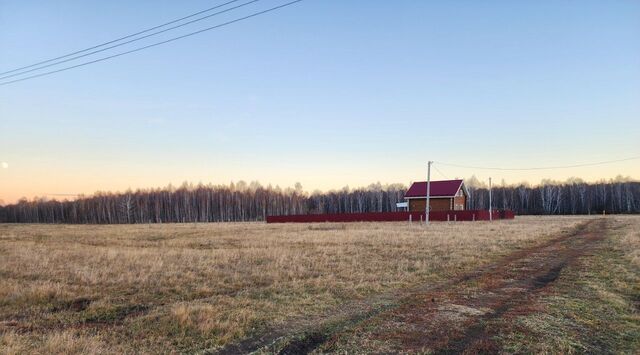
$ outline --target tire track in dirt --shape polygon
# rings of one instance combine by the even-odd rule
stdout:
[[[515,316],[528,314],[537,311],[534,300],[559,277],[564,268],[574,263],[576,259],[592,251],[604,237],[605,219],[590,221],[570,235],[552,240],[523,254],[519,252],[517,257],[510,256],[495,266],[450,287],[426,292],[406,299],[401,306],[369,320],[369,324],[362,324],[357,327],[363,329],[374,324],[373,330],[356,335],[356,339],[371,338],[379,344],[394,344],[384,352],[432,352],[437,354],[482,353],[495,353],[501,350],[492,338],[496,335],[509,330],[504,328],[513,325],[508,321]],[[341,334],[335,334],[332,341],[339,341]]]
[[[365,326],[375,323],[371,336],[382,342],[391,341],[400,346],[386,351],[406,352],[431,350],[437,353],[497,352],[486,324],[527,303],[538,292],[557,279],[563,268],[585,253],[597,241],[603,238],[606,220],[592,220],[578,226],[571,232],[537,245],[514,252],[496,262],[440,284],[417,287],[401,294],[393,293],[381,295],[372,300],[348,304],[322,319],[307,320],[303,322],[293,322],[284,328],[259,335],[214,351],[219,354],[248,353],[259,351],[274,352],[277,341],[285,341],[284,346],[279,350],[279,354],[305,354],[320,348],[331,351],[332,345],[355,334],[363,335]]]
[[[524,315],[536,311],[530,307],[536,299],[558,278],[564,268],[575,263],[576,259],[588,254],[596,248],[599,242],[605,238],[606,219],[589,222],[586,230],[554,245],[550,245],[534,255],[530,258],[514,263],[514,270],[505,269],[496,271],[483,276],[494,279],[480,287],[485,292],[482,296],[472,299],[466,300],[467,306],[488,308],[492,310],[479,317],[468,319],[459,333],[449,338],[448,342],[442,346],[432,348],[436,354],[492,352],[500,350],[492,339],[493,336],[508,330],[504,328],[510,324],[509,320],[514,316]],[[451,301],[466,301],[458,297],[454,297]],[[496,281],[503,284],[495,287]]]

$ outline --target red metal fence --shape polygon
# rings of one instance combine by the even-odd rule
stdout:
[[[267,216],[266,223],[298,223],[321,222],[362,222],[369,221],[373,222],[384,221],[420,221],[424,220],[425,212],[373,212],[369,213],[320,214]],[[490,210],[466,210],[464,211],[444,211],[430,212],[430,221],[466,221],[489,220]],[[509,210],[492,210],[492,215],[493,219],[514,219],[514,213]]]

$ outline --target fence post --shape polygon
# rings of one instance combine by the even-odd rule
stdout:
[[[475,221],[475,212],[472,216],[472,221],[476,222]]]
[[[447,222],[450,222],[450,216],[451,215],[447,214]]]
[[[412,220],[412,216],[413,215],[409,214],[409,221],[411,224]]]
[[[454,222],[457,222],[457,214],[454,214]]]

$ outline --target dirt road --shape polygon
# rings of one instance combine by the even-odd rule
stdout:
[[[508,330],[504,328],[517,326],[511,321],[514,317],[537,311],[535,301],[559,276],[564,268],[576,262],[577,258],[592,252],[604,238],[607,220],[600,219],[590,221],[571,232],[550,240],[540,245],[515,252],[496,263],[436,286],[417,289],[404,295],[394,305],[369,309],[363,312],[353,314],[330,326],[325,325],[289,336],[285,344],[276,351],[282,354],[341,351],[408,352],[460,353],[496,352],[500,350],[493,337]],[[267,343],[285,337],[281,334],[230,347],[224,350],[237,352],[270,351]]]
[[[536,311],[534,299],[544,292],[546,287],[557,279],[564,268],[575,262],[576,258],[589,252],[603,236],[606,221],[600,220],[588,223],[572,234],[555,239],[541,246],[513,254],[498,264],[470,275],[451,287],[446,287],[410,297],[400,307],[369,321],[377,323],[372,337],[387,344],[393,344],[392,351],[432,351],[436,353],[465,353],[494,352],[499,350],[491,337],[504,331],[501,327],[514,326],[508,318]]]

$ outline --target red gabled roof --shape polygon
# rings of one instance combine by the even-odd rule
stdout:
[[[444,180],[442,181],[430,181],[430,196],[437,197],[454,196],[460,188],[464,180]],[[425,180],[420,182],[414,182],[406,193],[404,198],[413,197],[426,197],[427,183]]]

